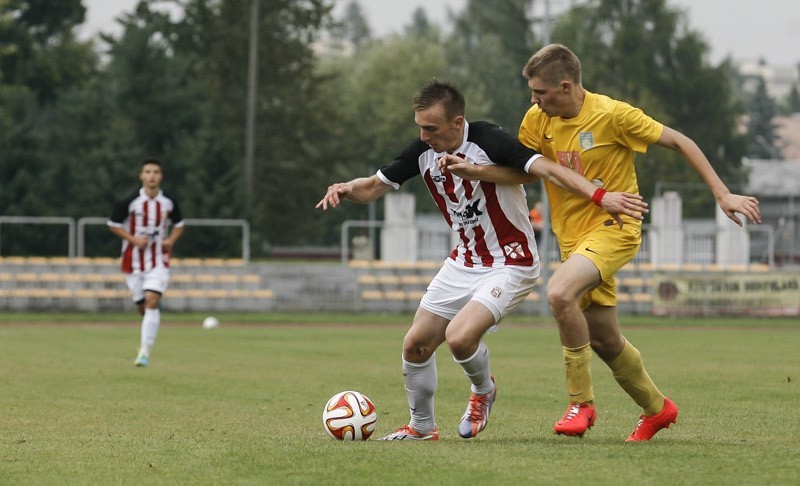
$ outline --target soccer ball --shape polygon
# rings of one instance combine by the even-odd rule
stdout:
[[[378,417],[374,403],[365,395],[356,391],[342,391],[332,396],[323,409],[322,418],[326,433],[333,439],[345,441],[367,440],[374,431]]]
[[[220,324],[219,320],[215,317],[211,316],[205,318],[202,324],[203,328],[206,329],[210,329],[217,328]]]

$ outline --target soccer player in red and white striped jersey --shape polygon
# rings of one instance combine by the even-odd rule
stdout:
[[[107,223],[112,233],[122,239],[121,269],[126,274],[126,282],[132,294],[132,298],[142,316],[140,348],[134,363],[138,366],[147,366],[151,349],[155,343],[160,324],[160,300],[169,283],[169,261],[171,250],[184,231],[184,222],[178,203],[163,193],[161,186],[163,175],[161,163],[154,159],[146,159],[141,166],[140,177],[143,187],[117,203]],[[171,234],[168,228],[168,220],[172,226]]]
[[[485,182],[468,180],[472,167],[486,165],[524,166],[529,172],[591,199],[596,186],[572,171],[543,159],[541,155],[521,144],[516,138],[491,123],[465,121],[465,99],[453,84],[433,80],[420,90],[414,100],[415,121],[420,130],[420,137],[405,147],[396,159],[372,176],[331,185],[316,208],[337,207],[342,199],[363,203],[371,202],[415,176],[421,175],[445,221],[458,235],[460,241],[428,287],[403,344],[402,367],[411,416],[410,422],[383,440],[435,440],[439,438],[433,406],[438,377],[434,350],[446,341],[455,360],[463,369],[471,383],[470,399],[459,426],[459,436],[471,439],[484,428],[496,396],[496,388],[490,370],[488,349],[481,337],[526,297],[539,275],[539,261],[524,190],[514,169],[508,169],[509,181]],[[625,194],[608,194],[609,202],[623,201]]]

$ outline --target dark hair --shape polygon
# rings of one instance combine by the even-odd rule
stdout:
[[[152,158],[147,158],[149,159],[145,159],[141,164],[141,167],[145,167],[143,166],[150,164],[156,165],[160,167],[162,166],[161,162],[159,160]]]
[[[437,103],[442,102],[445,114],[449,120],[457,116],[464,116],[465,112],[465,98],[453,83],[446,81],[439,81],[434,79],[429,82],[418,92],[414,98],[412,106],[415,111],[420,111],[429,108]]]

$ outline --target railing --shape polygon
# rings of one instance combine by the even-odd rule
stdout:
[[[0,216],[0,225],[5,224],[23,224],[46,225],[66,225],[68,228],[68,257],[75,257],[75,243],[76,225],[73,218],[65,217],[39,217],[17,216]]]
[[[68,229],[68,257],[83,257],[85,253],[85,228],[89,225],[106,225],[109,218],[101,217],[82,217],[76,221],[69,217],[38,217],[16,216],[0,216],[0,225],[4,224],[49,224],[66,225]],[[199,226],[218,227],[225,226],[242,227],[242,258],[246,263],[250,258],[250,225],[245,219],[188,219],[184,220],[187,226]]]
[[[717,250],[716,236],[719,230],[715,227],[703,228],[683,229],[683,240],[682,263],[701,264],[714,264]],[[450,241],[451,230],[443,226],[440,231],[434,231],[429,228],[411,224],[417,231],[418,250],[419,260],[440,260],[446,258],[452,247],[442,244]],[[765,263],[771,268],[775,268],[775,247],[776,243],[775,230],[771,225],[747,225],[746,229],[751,235],[751,251],[750,260],[754,263]],[[341,264],[347,264],[352,255],[351,237],[353,228],[376,228],[385,229],[385,221],[348,220],[341,225]],[[548,238],[542,238],[542,245],[539,249],[539,255],[546,269],[547,264],[560,261],[560,253],[554,235],[550,234]],[[648,233],[657,230],[649,225],[642,225],[642,242],[639,252],[632,261],[636,264],[653,262],[653,251]],[[371,240],[369,244],[376,244]]]

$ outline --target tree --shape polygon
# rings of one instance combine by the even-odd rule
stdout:
[[[782,110],[783,114],[791,116],[792,115],[800,112],[800,92],[798,89],[798,85],[794,84],[787,95]]]
[[[54,3],[46,0],[5,0],[0,6],[0,77],[5,83],[25,87],[35,93],[38,99],[43,102],[52,101],[60,90],[84,81],[94,65],[95,58],[88,44],[76,41],[72,30],[84,20],[85,9],[79,0],[65,0]]]
[[[781,159],[780,151],[776,144],[777,140],[776,127],[774,120],[777,109],[774,100],[769,96],[764,79],[759,77],[756,89],[747,108],[748,112],[747,130],[748,140],[748,156],[752,158],[769,159]]]
[[[309,186],[314,185],[314,195],[318,189],[317,181],[307,176],[310,168],[316,168],[325,162],[327,154],[319,148],[316,141],[328,130],[327,121],[318,115],[327,101],[316,96],[321,83],[314,72],[315,59],[312,47],[330,16],[331,7],[322,0],[275,0],[260,2],[259,19],[256,156],[253,181],[255,200],[252,204],[245,203],[243,174],[246,94],[247,84],[250,0],[192,0],[184,2],[185,15],[164,34],[175,54],[173,69],[185,69],[186,77],[202,82],[183,85],[183,95],[207,101],[187,111],[188,116],[198,118],[194,129],[180,133],[170,146],[184,158],[190,156],[191,168],[186,183],[197,184],[203,188],[183,198],[207,212],[202,217],[231,217],[248,219],[251,223],[254,257],[266,255],[271,245],[302,244],[316,236],[307,208],[313,209]]]
[[[405,36],[413,38],[429,38],[438,39],[438,33],[429,20],[425,10],[421,7],[417,7],[412,14],[412,19],[409,25],[406,26],[405,31]]]
[[[344,38],[348,41],[355,47],[356,51],[361,50],[371,39],[371,30],[367,20],[363,13],[360,5],[356,0],[352,0],[347,6],[342,21],[344,28]]]
[[[74,27],[83,21],[85,10],[79,0],[65,0],[56,4],[42,0],[7,0],[0,3],[0,213],[7,215],[59,216],[64,214],[63,201],[69,193],[68,180],[51,176],[52,168],[64,154],[60,153],[54,158],[49,142],[48,130],[52,131],[52,114],[58,102],[65,94],[87,83],[96,67],[97,59],[89,44],[77,41],[73,33]],[[32,250],[41,254],[66,252],[64,235],[55,235],[48,231],[30,231],[21,228],[9,239],[9,231],[3,232],[3,252],[26,253]]]
[[[467,93],[480,94],[487,104],[485,118],[498,124],[515,134],[525,111],[529,106],[530,96],[524,79],[521,74],[522,66],[532,53],[532,48],[535,44],[529,13],[533,4],[532,0],[469,0],[463,12],[456,17],[454,30],[447,42],[448,71],[463,80],[462,89]]]
[[[330,80],[323,84],[322,98],[339,100],[336,107],[329,107],[331,132],[323,139],[317,138],[318,145],[327,155],[325,164],[319,168],[319,185],[312,190],[318,201],[325,188],[332,182],[360,177],[373,173],[391,161],[407,143],[420,135],[413,121],[412,100],[415,93],[433,77],[441,77],[445,67],[444,51],[441,45],[430,42],[428,38],[394,37],[382,43],[373,43],[359,55],[345,58],[330,58],[320,66],[321,74]],[[368,206],[347,204],[328,214],[314,213],[313,220],[317,228],[325,228],[324,234],[317,235],[329,244],[338,242],[340,223],[347,219],[367,219]],[[420,181],[412,181],[405,190],[411,190],[418,194],[427,194]],[[431,198],[426,195],[418,201],[427,201]]]

